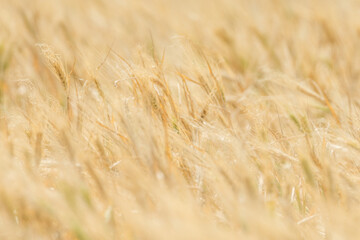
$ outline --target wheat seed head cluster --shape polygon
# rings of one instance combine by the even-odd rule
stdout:
[[[360,239],[360,75],[360,1],[356,0],[40,0],[0,0],[0,239],[5,240],[118,240],[202,240],[234,239],[273,240],[322,239],[327,240]]]

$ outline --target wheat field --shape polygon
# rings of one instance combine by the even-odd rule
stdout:
[[[360,97],[360,1],[354,0],[44,0],[0,0],[0,240],[53,240],[127,240],[304,239],[360,239]]]

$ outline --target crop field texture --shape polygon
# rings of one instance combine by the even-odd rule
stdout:
[[[360,239],[360,1],[355,0],[7,0],[0,0],[0,240],[58,240],[236,240],[241,239],[268,240],[322,240]]]

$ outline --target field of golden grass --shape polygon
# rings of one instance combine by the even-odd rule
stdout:
[[[360,239],[360,93],[360,1],[354,0],[44,0],[0,0],[0,240],[53,240],[130,240],[307,239]]]

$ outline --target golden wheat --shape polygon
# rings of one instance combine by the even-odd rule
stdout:
[[[80,239],[122,239],[200,239],[360,239],[360,159],[360,105],[359,98],[360,80],[360,2],[356,0],[130,0],[0,0],[0,239]]]

